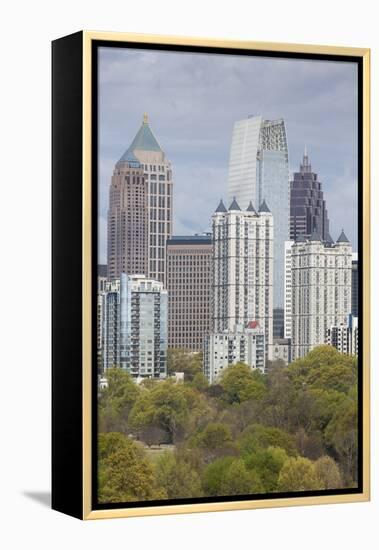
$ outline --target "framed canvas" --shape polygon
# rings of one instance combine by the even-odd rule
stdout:
[[[369,499],[369,411],[370,257],[369,136],[369,50],[357,48],[229,41],[82,31],[53,41],[53,298],[52,505],[55,510],[86,519],[365,501]]]

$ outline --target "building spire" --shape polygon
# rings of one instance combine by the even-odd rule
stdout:
[[[305,144],[304,146],[303,161],[300,166],[300,169],[301,173],[307,173],[311,172],[311,165],[309,161],[307,149],[307,147]]]
[[[148,116],[147,112],[144,112],[143,117],[143,124],[148,124]]]

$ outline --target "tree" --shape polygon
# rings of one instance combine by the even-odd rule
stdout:
[[[315,468],[316,476],[320,483],[324,489],[338,489],[342,487],[342,480],[340,471],[338,466],[334,460],[330,457],[325,455],[318,459],[315,463]]]
[[[187,427],[196,423],[199,419],[204,418],[207,408],[206,403],[203,396],[192,388],[185,384],[176,384],[171,380],[156,384],[151,390],[147,390],[143,391],[135,404],[130,414],[130,426],[137,431],[140,437],[142,437],[143,430],[152,425],[166,432],[168,436],[168,442],[175,442],[176,438],[182,437]]]
[[[245,455],[245,463],[248,469],[254,470],[259,477],[262,483],[265,492],[274,492],[277,490],[278,478],[281,470],[288,457],[284,449],[277,447],[273,447],[269,447],[264,449],[260,449],[249,455]]]
[[[249,400],[261,400],[266,391],[263,375],[257,370],[253,370],[248,366],[242,363],[236,363],[238,364],[229,366],[224,372],[220,381],[220,382],[225,394],[225,400],[229,403],[240,403]]]
[[[248,455],[257,451],[258,449],[272,447],[281,447],[290,456],[296,456],[297,453],[293,436],[280,429],[273,427],[269,427],[258,424],[252,424],[243,431],[238,441],[238,445],[243,456],[244,455]]]
[[[156,488],[156,485],[152,466],[147,459],[142,448],[121,434],[109,433],[111,434],[100,434],[99,439],[99,477],[98,481],[99,489],[99,498],[100,502],[126,502],[164,498],[166,494],[164,490]]]
[[[325,431],[325,436],[326,442],[332,445],[337,454],[348,484],[357,482],[358,438],[358,419],[357,396],[352,392],[344,401],[336,411],[328,425]]]
[[[127,372],[119,368],[112,368],[107,370],[107,375],[108,387],[101,392],[98,405],[99,415],[99,430],[106,432],[117,431],[126,432],[129,413],[136,401],[140,392],[138,387]]]
[[[259,477],[256,472],[247,469],[243,460],[230,457],[225,457],[215,461],[208,466],[205,471],[203,477],[203,485],[205,493],[209,496],[243,495],[263,493],[264,488]]]
[[[167,493],[167,498],[171,499],[199,497],[203,495],[200,476],[191,466],[182,459],[170,452],[166,452],[157,460],[155,468],[157,484]]]
[[[289,457],[284,463],[279,475],[278,482],[278,490],[287,492],[302,491],[322,489],[322,485],[316,474],[315,467],[313,463],[309,459],[301,457]]]
[[[196,353],[183,349],[168,349],[167,356],[167,371],[170,376],[175,372],[183,372],[185,381],[191,382],[198,373],[202,374],[202,353]]]
[[[192,445],[200,449],[202,453],[203,461],[209,463],[217,458],[231,454],[236,454],[236,451],[232,436],[230,429],[227,425],[220,423],[209,423],[192,439]]]

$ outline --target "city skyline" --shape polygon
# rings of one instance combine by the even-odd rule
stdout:
[[[172,163],[175,185],[173,234],[190,234],[209,230],[214,201],[227,196],[227,178],[230,147],[234,122],[251,114],[259,114],[266,118],[285,118],[289,148],[290,178],[301,160],[305,142],[312,165],[323,183],[331,224],[330,232],[335,239],[343,226],[353,245],[353,250],[357,250],[357,213],[356,142],[357,109],[356,104],[356,72],[353,64],[343,63],[262,58],[246,58],[231,56],[113,49],[101,50],[99,68],[100,86],[99,243],[99,263],[106,263],[106,216],[110,178],[114,165],[133,140],[141,124],[143,113],[148,111],[152,129]],[[150,69],[153,63],[159,63],[159,73]],[[218,84],[223,78],[222,91]],[[253,79],[255,86],[248,86]],[[133,102],[128,100],[133,94]],[[280,86],[275,85],[279,78]]]

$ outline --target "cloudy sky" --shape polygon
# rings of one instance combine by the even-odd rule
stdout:
[[[148,113],[151,128],[172,163],[174,182],[174,234],[192,234],[210,229],[210,217],[221,197],[226,198],[228,163],[233,123],[252,114],[260,114],[266,119],[284,118],[286,124],[291,172],[297,170],[306,144],[313,170],[319,174],[327,204],[332,238],[337,238],[342,226],[353,245],[353,250],[357,250],[357,72],[356,65],[350,63],[201,54],[164,52],[115,48],[100,48],[99,60],[99,261],[106,264],[106,223],[109,185],[114,165],[128,147],[141,125],[144,111]]]

